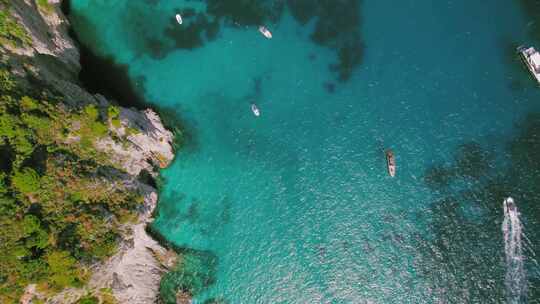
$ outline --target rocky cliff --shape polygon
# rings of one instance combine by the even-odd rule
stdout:
[[[126,188],[143,194],[144,202],[141,207],[138,221],[122,226],[122,238],[120,242],[118,252],[104,262],[95,264],[91,268],[92,273],[86,287],[66,289],[53,296],[47,296],[40,293],[32,283],[28,287],[20,302],[31,303],[37,299],[51,303],[75,303],[82,297],[89,294],[95,294],[99,299],[101,290],[110,290],[119,303],[156,303],[160,277],[165,268],[174,261],[175,255],[168,251],[147,235],[145,228],[157,203],[157,190],[148,184],[149,176],[156,176],[158,168],[165,168],[173,159],[173,134],[164,127],[159,116],[149,108],[143,111],[115,106],[119,110],[114,124],[109,124],[112,135],[101,138],[94,143],[96,149],[108,154],[112,162],[124,169],[113,174],[120,174]],[[69,23],[60,8],[60,0],[50,0],[46,3],[33,0],[7,0],[8,5],[3,7],[22,27],[29,37],[32,43],[20,44],[1,43],[0,50],[2,65],[24,85],[27,90],[33,90],[37,87],[45,87],[64,97],[63,102],[69,107],[75,108],[94,103],[100,112],[106,112],[113,103],[102,96],[89,94],[78,81],[77,76],[80,70],[79,53],[76,44],[68,35]]]

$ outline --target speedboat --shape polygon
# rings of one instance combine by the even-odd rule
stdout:
[[[181,25],[183,22],[182,18],[180,14],[176,14],[176,16],[175,16],[178,23],[179,24]]]
[[[516,210],[516,206],[512,197],[509,197],[504,200],[504,206],[507,212],[511,212]]]
[[[386,155],[388,172],[391,177],[394,177],[396,172],[396,165],[395,158],[394,154],[392,150],[387,150],[385,153]]]
[[[264,26],[259,26],[259,28],[258,29],[260,33],[264,35],[267,39],[271,39],[272,37],[272,33]]]
[[[259,115],[260,117],[260,111],[256,105],[255,104],[251,104],[251,109],[254,115],[258,117]]]

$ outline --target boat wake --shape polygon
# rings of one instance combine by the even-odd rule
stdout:
[[[519,218],[519,213],[513,199],[510,197],[503,202],[504,215],[504,219],[502,224],[502,228],[504,240],[506,268],[505,282],[507,303],[522,303],[526,301],[527,289],[527,285],[526,274],[524,266],[524,258],[522,244],[523,226]]]

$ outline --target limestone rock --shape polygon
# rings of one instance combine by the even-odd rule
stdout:
[[[140,174],[143,169],[155,176],[156,174],[154,167],[164,168],[168,166],[174,158],[174,154],[172,146],[173,140],[173,133],[166,129],[163,125],[160,118],[153,110],[149,109],[142,112],[125,108],[120,108],[120,115],[121,127],[116,129],[117,134],[121,136],[127,136],[128,142],[118,142],[108,137],[101,140],[97,143],[98,149],[109,153],[115,162],[121,163],[124,169],[130,174],[135,176]]]
[[[48,0],[53,10],[50,12],[44,12],[37,7],[36,1],[32,0],[11,0],[11,13],[26,30],[32,40],[32,46],[24,48],[12,48],[11,50],[17,54],[29,56],[33,56],[36,54],[44,54],[56,57],[66,65],[66,67],[76,71],[80,70],[79,57],[79,53],[74,41],[68,36],[69,24],[67,19],[60,10],[60,0]]]

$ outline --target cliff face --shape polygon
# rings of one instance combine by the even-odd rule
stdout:
[[[139,218],[135,224],[125,224],[122,228],[122,236],[117,253],[102,263],[91,266],[92,274],[86,287],[78,288],[69,288],[52,297],[46,296],[37,291],[34,284],[29,285],[21,302],[30,303],[36,298],[52,303],[75,303],[83,296],[96,292],[104,288],[110,289],[119,303],[152,303],[156,301],[160,277],[167,265],[173,262],[175,256],[169,252],[146,234],[145,228],[157,203],[157,190],[148,183],[148,175],[156,177],[158,168],[163,168],[170,164],[174,156],[172,144],[174,135],[164,127],[158,115],[150,109],[142,111],[114,106],[118,111],[114,117],[114,124],[109,121],[110,135],[103,137],[94,143],[95,148],[106,153],[122,170],[111,174],[120,175],[125,187],[143,195],[144,201],[140,209]],[[89,94],[80,84],[77,77],[80,70],[79,53],[76,44],[68,35],[69,23],[60,10],[60,0],[49,0],[49,4],[46,8],[38,6],[34,0],[10,0],[9,13],[24,29],[31,39],[31,44],[19,45],[1,44],[0,51],[3,65],[20,81],[27,90],[34,90],[36,86],[45,87],[64,97],[64,103],[69,107],[78,108],[94,103],[99,111],[106,114],[112,103],[102,96]],[[124,138],[120,143],[116,138]]]
[[[22,75],[29,73],[53,88],[66,97],[66,101],[72,105],[96,102],[95,98],[78,85],[77,76],[80,70],[79,53],[74,41],[68,36],[69,25],[67,18],[61,13],[59,0],[49,1],[52,10],[46,11],[39,8],[34,0],[11,0],[10,13],[26,31],[32,40],[31,45],[14,46],[7,44],[3,46],[11,53],[9,63],[13,69]]]

